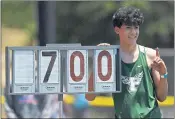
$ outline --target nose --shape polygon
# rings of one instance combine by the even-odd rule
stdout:
[[[136,30],[133,26],[131,29],[131,33],[136,33]]]
[[[133,27],[132,27],[130,32],[133,34],[137,34],[137,29]]]

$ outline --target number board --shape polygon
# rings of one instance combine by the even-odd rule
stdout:
[[[116,68],[115,70],[115,52],[112,48],[111,50],[94,50],[94,62],[95,66],[94,64],[95,69],[94,73],[95,77],[95,92],[112,92],[116,90],[116,85],[115,80],[116,82],[115,72]]]
[[[12,82],[12,88],[13,92],[20,93],[34,93],[35,91],[35,77],[34,72],[35,68],[34,61],[35,63],[34,51],[30,50],[16,50],[12,52],[12,63],[13,67],[12,72],[13,77]]]
[[[121,61],[119,51],[119,47],[114,46],[104,47],[93,46],[61,47],[53,47],[49,46],[49,47],[40,46],[34,47],[16,47],[6,48],[6,79],[6,83],[9,88],[10,76],[10,59],[9,54],[10,56],[9,50],[12,50],[12,94],[25,94],[23,93],[31,94],[38,94],[43,93],[47,94],[52,93],[59,94],[68,93],[66,94],[79,93],[104,93],[117,92],[121,92],[121,70],[120,65]],[[93,61],[93,73],[94,79],[93,77],[94,86],[92,91],[90,91],[90,85],[88,85],[88,77],[89,63],[88,61],[91,57]],[[63,93],[63,88],[67,89]],[[67,86],[63,87],[64,83]]]
[[[67,83],[67,91],[72,93],[75,92],[88,92],[88,51],[86,50],[68,50],[67,53],[67,71],[68,75],[67,80],[68,80]]]
[[[41,50],[39,53],[39,83],[39,92],[42,93],[56,93],[60,92],[60,51],[58,50]]]

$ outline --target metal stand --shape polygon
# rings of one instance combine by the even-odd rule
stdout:
[[[60,83],[61,83],[60,89],[61,87],[60,91],[63,92],[64,90],[63,89],[65,85],[65,81],[67,80],[63,80],[67,77],[65,77],[66,73],[66,67],[65,69],[64,64],[67,62],[65,62],[67,55],[66,57],[66,53],[64,53],[64,50],[61,54],[61,59],[62,57],[61,61],[61,65],[62,69],[61,73],[64,75],[61,75]],[[46,44],[46,46],[51,47],[74,47],[78,46],[78,47],[82,45],[80,43],[76,43],[74,44]],[[63,94],[58,94],[59,109],[60,110],[59,113],[59,118],[64,118],[63,115]]]
[[[63,118],[63,94],[58,94],[59,110],[60,110],[59,113],[59,117],[62,118]],[[60,91],[63,92],[63,84],[64,86],[63,79],[65,78],[63,74],[61,77],[60,83],[61,83],[60,89],[61,87]],[[63,66],[62,65],[64,61],[64,56],[61,60],[61,67],[65,67]],[[60,72],[65,74],[64,70],[65,72],[65,68],[62,68],[64,69]],[[62,55],[62,54],[61,53],[61,55]]]
[[[59,113],[59,117],[62,118],[63,118],[63,94],[59,94],[58,96],[59,106],[59,111],[60,109]]]
[[[6,47],[6,85],[8,88],[8,89],[7,93],[12,95],[21,94],[36,94],[34,95],[41,94],[48,94],[47,92],[48,90],[39,90],[39,92],[35,90],[32,90],[31,85],[38,86],[37,90],[39,87],[37,83],[37,82],[30,83],[30,82],[25,84],[21,83],[23,80],[18,81],[17,85],[13,82],[15,78],[14,77],[16,76],[12,75],[12,85],[16,86],[16,90],[11,92],[10,89],[10,55],[10,51],[17,50],[19,53],[20,49],[22,51],[29,52],[29,56],[33,58],[33,55],[30,54],[36,54],[28,51],[32,51],[51,50],[60,50],[61,62],[61,64],[59,60],[60,68],[60,72],[58,69],[56,72],[59,71],[58,73],[61,74],[60,81],[61,82],[56,83],[56,85],[60,84],[60,93],[56,93],[58,94],[59,112],[58,111],[59,115],[60,118],[64,118],[63,105],[63,95],[69,93],[73,94],[79,93],[73,90],[72,92],[72,87],[70,92],[68,88],[70,86],[67,81],[67,80],[69,73],[67,75],[67,64],[69,64],[66,60],[69,55],[67,51],[70,50],[76,50],[77,48],[81,50],[89,50],[93,49],[98,50],[99,48],[95,46],[87,46],[81,47],[80,48],[81,44],[47,44],[46,47],[41,46],[19,47]],[[97,87],[95,91],[97,91],[96,93],[102,92],[104,93],[121,92],[121,83],[120,78],[121,74],[120,62],[121,60],[119,52],[119,46],[110,46],[110,49],[118,48],[117,58],[118,57],[117,61],[119,69],[115,71],[118,71],[118,73],[116,73],[118,77],[117,79],[119,80],[117,83],[118,87],[117,90],[112,88],[114,87],[110,86],[108,87],[113,87],[108,90],[103,90],[103,88],[101,88]],[[106,46],[104,46],[100,49],[104,50],[105,49],[106,51]],[[12,70],[15,66],[15,63],[13,62]],[[116,85],[116,82],[114,81],[112,85]],[[106,83],[102,85],[103,86],[109,85],[105,82]],[[36,73],[35,70],[36,69],[33,69],[34,73],[32,75]],[[37,77],[38,75],[39,77],[39,68],[38,70]],[[32,59],[34,65],[35,63],[35,59],[33,61]],[[114,50],[112,54],[112,55],[115,54]],[[28,68],[26,67],[22,66],[25,68]],[[16,72],[16,74],[18,73],[20,72]],[[37,78],[39,82],[38,76]],[[52,93],[51,91],[48,93]],[[40,60],[36,61],[39,62]],[[25,52],[21,53],[24,54],[24,53]],[[18,53],[17,57],[19,55]],[[94,70],[93,70],[93,71],[97,72]],[[13,56],[13,51],[12,54]],[[114,60],[115,62],[115,57]],[[13,69],[12,72],[13,74]]]

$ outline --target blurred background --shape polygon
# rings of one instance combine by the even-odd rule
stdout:
[[[154,48],[159,47],[161,56],[164,60],[167,66],[169,74],[168,83],[169,83],[168,96],[165,102],[159,103],[164,117],[168,117],[170,118],[174,117],[173,111],[174,105],[174,1],[133,1],[101,1],[97,2],[93,1],[85,2],[87,1],[79,1],[75,2],[71,1],[42,1],[38,2],[34,1],[1,1],[1,9],[2,23],[1,27],[2,37],[2,73],[1,88],[2,90],[1,95],[0,102],[2,106],[2,117],[6,117],[3,106],[5,101],[3,94],[3,89],[5,86],[5,46],[26,46],[39,45],[43,46],[48,43],[81,43],[81,45],[96,45],[102,42],[107,42],[111,44],[119,44],[119,39],[116,35],[113,30],[112,23],[112,18],[113,14],[119,7],[124,6],[134,6],[141,9],[144,15],[145,19],[143,24],[140,28],[140,34],[139,38],[138,43],[148,47]],[[113,101],[110,94],[100,94],[94,101],[90,102],[85,115],[88,115],[88,117],[114,117]],[[73,104],[75,100],[75,96],[69,95],[65,95],[64,100],[65,113],[68,117],[72,117],[74,114],[73,108]]]

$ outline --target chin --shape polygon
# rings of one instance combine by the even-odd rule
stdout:
[[[133,40],[128,43],[131,45],[135,45],[137,43],[136,40]]]

